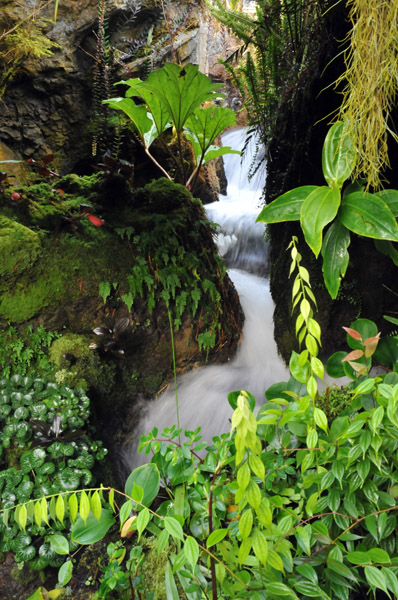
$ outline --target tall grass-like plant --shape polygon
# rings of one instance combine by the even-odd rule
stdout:
[[[367,185],[376,189],[381,187],[380,173],[389,166],[388,139],[389,134],[398,142],[398,137],[391,127],[389,116],[397,97],[398,83],[398,39],[397,34],[398,0],[349,0],[352,29],[350,36],[350,44],[346,53],[347,70],[339,79],[337,83],[346,82],[339,117],[350,123],[350,132],[356,151],[354,178],[363,175],[367,178]]]

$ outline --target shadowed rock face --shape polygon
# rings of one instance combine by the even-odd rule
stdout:
[[[91,156],[92,135],[88,126],[94,112],[93,90],[97,49],[98,14],[98,0],[61,0],[56,24],[49,22],[41,31],[50,39],[61,46],[54,48],[52,56],[39,59],[25,59],[5,88],[0,119],[0,141],[18,158],[41,157],[50,152],[55,152],[59,171],[65,173],[71,170],[83,159]],[[134,16],[131,10],[132,2],[128,0],[108,0],[107,19],[111,45],[117,47],[123,55],[123,64],[117,64],[119,59],[115,60],[109,72],[109,90],[114,81],[140,75],[140,61],[132,69],[127,65],[135,57],[131,56],[131,46],[142,43],[148,33],[149,27],[153,24],[160,32],[165,26],[159,9],[151,0],[141,3],[141,8]],[[14,2],[7,2],[0,10],[0,30],[7,31],[21,18],[20,9]],[[197,30],[197,20],[191,19],[189,25],[191,31],[181,43],[182,60],[187,61],[195,50],[194,36]],[[53,19],[53,6],[49,5],[41,14],[46,19]],[[168,53],[167,44],[158,57],[164,60]],[[0,76],[11,64],[0,64]],[[29,3],[25,2],[26,16],[29,16]]]

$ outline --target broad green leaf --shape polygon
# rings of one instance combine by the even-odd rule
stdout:
[[[260,522],[267,527],[271,527],[272,521],[272,512],[268,498],[263,497],[259,506],[256,510],[256,515]]]
[[[144,508],[138,515],[138,516],[135,522],[138,533],[138,539],[140,539],[141,535],[147,526],[151,518],[151,514],[147,508]]]
[[[383,240],[375,239],[374,243],[377,250],[386,256],[390,257],[393,262],[395,266],[398,266],[398,251],[392,242],[387,240]]]
[[[194,568],[198,560],[199,556],[199,547],[197,541],[192,536],[188,536],[185,541],[184,546],[184,553],[189,564]]]
[[[57,534],[50,536],[50,540],[49,538],[51,549],[58,554],[63,555],[68,555],[69,553],[69,544],[68,540],[62,535]]]
[[[267,539],[265,535],[262,531],[258,529],[254,529],[252,539],[252,547],[255,555],[261,563],[265,566],[267,562],[268,552],[268,543]]]
[[[295,221],[300,219],[300,213],[304,201],[314,190],[318,189],[318,186],[302,186],[289,191],[278,197],[273,201],[262,209],[256,220],[258,222],[275,223],[289,221]]]
[[[129,517],[132,510],[133,505],[131,500],[126,500],[123,504],[120,509],[119,516],[120,523],[120,527],[122,527],[125,522]]]
[[[337,573],[343,577],[350,579],[356,582],[357,578],[354,574],[352,570],[346,565],[343,562],[332,559],[328,559],[327,564],[328,568]]]
[[[284,568],[282,559],[280,555],[275,551],[271,549],[270,548],[268,552],[267,563],[268,565],[279,571],[284,572]]]
[[[71,529],[72,540],[83,545],[89,545],[95,543],[104,537],[104,536],[110,528],[115,522],[111,511],[104,509],[102,511],[100,520],[98,520],[90,513],[85,523],[80,516],[79,516]]]
[[[316,407],[314,409],[314,418],[316,425],[322,429],[326,432],[328,431],[328,424],[326,415],[323,410],[320,409]]]
[[[253,514],[252,509],[249,508],[242,513],[239,520],[239,531],[242,539],[248,538],[252,532],[253,522]]]
[[[260,489],[257,483],[252,479],[246,489],[246,497],[250,505],[255,509],[256,509],[260,506],[261,502],[261,497],[262,497]]]
[[[294,586],[297,591],[301,594],[303,599],[308,597],[313,598],[321,598],[327,600],[331,600],[329,596],[317,585],[309,581],[299,581]]]
[[[125,485],[125,492],[127,496],[131,496],[134,484],[140,486],[144,491],[142,502],[143,505],[149,507],[159,492],[160,486],[160,476],[158,467],[154,463],[150,463],[141,466],[133,470],[133,471],[128,478]],[[141,510],[140,505],[133,504],[133,510]]]
[[[389,336],[381,338],[374,354],[374,358],[376,362],[386,367],[392,368],[395,363],[398,363],[398,341],[397,337]]]
[[[122,110],[131,120],[133,125],[145,147],[149,148],[151,144],[159,134],[157,131],[153,120],[148,113],[147,108],[143,105],[136,105],[132,99],[120,97],[102,101],[103,103],[108,105],[111,109]]]
[[[348,248],[351,238],[349,231],[337,218],[327,230],[322,245],[322,253],[323,261],[322,268],[325,284],[331,296],[334,300],[337,296],[341,280],[345,275],[349,260]]]
[[[250,467],[254,474],[262,480],[264,480],[265,474],[265,468],[263,463],[261,459],[256,454],[252,453],[250,453],[249,457],[249,461]]]
[[[58,574],[58,583],[63,587],[67,585],[71,579],[73,570],[73,565],[71,560],[67,560],[60,568]]]
[[[391,562],[391,559],[388,553],[384,550],[380,548],[372,548],[367,551],[372,561],[372,562],[386,564]]]
[[[291,588],[284,584],[279,582],[271,582],[267,584],[267,593],[272,597],[285,597],[289,598],[297,599],[297,596]]]
[[[386,579],[383,572],[379,569],[373,566],[365,566],[364,569],[366,579],[370,586],[373,587],[378,588],[382,590],[387,593],[387,584]]]
[[[124,84],[131,86],[127,93],[128,96],[142,96],[154,117],[156,123],[167,120],[167,114],[178,132],[182,131],[183,127],[190,115],[204,102],[212,99],[214,92],[220,88],[220,84],[212,84],[210,79],[199,71],[198,65],[188,64],[183,68],[174,63],[166,63],[162,69],[152,71],[145,81],[137,80],[127,80]]]
[[[384,189],[384,190],[377,191],[375,195],[382,199],[384,203],[388,206],[394,216],[398,218],[398,190],[390,189]]]
[[[157,539],[157,552],[159,556],[163,551],[167,544],[169,539],[169,534],[167,530],[163,529],[159,535]]]
[[[237,472],[237,481],[239,488],[246,489],[249,484],[251,475],[249,465],[246,461],[239,468]]]
[[[228,529],[216,529],[211,533],[207,539],[206,543],[206,547],[209,548],[215,545],[224,539],[228,532]]]
[[[322,167],[324,176],[329,186],[339,188],[341,187],[345,180],[349,178],[353,169],[355,157],[355,151],[348,130],[347,124],[343,122],[337,122],[329,130],[325,139],[322,152]]]
[[[339,213],[339,219],[346,228],[359,235],[376,239],[382,239],[394,241],[398,241],[398,225],[392,213],[386,204],[376,195],[365,192],[355,192],[347,196],[343,199]]]
[[[175,518],[171,517],[165,517],[164,520],[164,524],[166,529],[173,538],[179,539],[183,541],[184,537],[182,528],[179,522]]]
[[[310,547],[311,549],[311,537],[312,529],[310,525],[302,526],[296,528],[295,533],[296,538],[299,545],[306,554],[310,556],[311,552]]]
[[[390,591],[394,594],[395,594],[398,589],[398,579],[394,572],[390,568],[382,567],[381,572],[382,570],[382,573],[385,577],[387,586]]]
[[[192,142],[196,161],[198,165],[212,146],[213,152],[218,148],[212,145],[215,139],[227,128],[236,124],[236,114],[234,110],[222,107],[210,106],[210,107],[198,109],[187,118],[184,130],[186,137]],[[217,157],[217,154],[208,157],[207,160]],[[240,152],[229,149],[233,153],[240,154]],[[222,151],[219,155],[227,153]]]
[[[304,201],[301,209],[300,218],[301,226],[307,243],[313,251],[316,257],[318,256],[322,246],[322,235],[324,227],[336,217],[341,201],[340,191],[336,188],[324,186],[315,189]]]
[[[346,352],[342,351],[338,351],[330,356],[326,363],[326,371],[328,375],[334,378],[339,378],[345,376],[344,366],[342,360],[346,357]]]

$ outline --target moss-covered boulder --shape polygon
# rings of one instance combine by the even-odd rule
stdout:
[[[177,369],[181,371],[207,360],[224,360],[233,353],[239,341],[243,318],[238,297],[217,254],[211,227],[205,216],[201,202],[193,198],[186,188],[165,179],[155,180],[143,188],[132,191],[121,176],[105,178],[97,174],[90,177],[67,176],[59,181],[56,189],[48,183],[17,189],[21,199],[14,203],[4,198],[0,207],[0,325],[5,330],[10,322],[17,327],[42,325],[63,335],[53,343],[49,356],[54,365],[57,381],[86,387],[94,399],[98,427],[110,446],[123,446],[124,435],[129,435],[136,419],[137,403],[157,393],[172,377],[173,361],[170,326],[173,330]],[[130,322],[121,336],[117,330],[127,317]]]

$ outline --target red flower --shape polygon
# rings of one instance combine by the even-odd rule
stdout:
[[[88,218],[93,225],[97,227],[101,226],[103,225],[105,221],[93,215],[89,214],[88,217]]]

